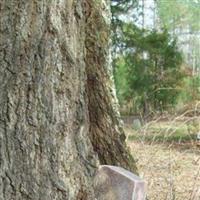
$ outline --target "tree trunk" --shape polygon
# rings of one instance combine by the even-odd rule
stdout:
[[[116,109],[112,82],[109,71],[109,27],[110,19],[108,2],[91,0],[59,0],[55,1],[39,0],[1,0],[0,5],[0,200],[67,200],[85,200],[89,199],[94,200],[92,181],[98,164],[111,164],[120,165],[133,171],[136,169],[134,163],[125,146],[124,139],[124,134],[120,126]]]

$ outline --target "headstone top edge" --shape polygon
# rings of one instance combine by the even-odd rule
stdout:
[[[121,174],[129,179],[134,181],[135,182],[139,182],[143,183],[144,182],[141,178],[129,171],[121,167],[110,165],[100,165],[99,168],[100,169],[106,168],[114,171],[120,174]]]

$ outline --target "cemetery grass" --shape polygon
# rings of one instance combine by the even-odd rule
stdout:
[[[151,200],[200,200],[200,142],[196,139],[196,135],[200,130],[200,117],[193,117],[191,118],[182,118],[166,120],[155,120],[146,124],[139,129],[141,130],[135,130],[129,125],[125,125],[125,130],[127,137],[127,142],[133,156],[136,160],[140,175],[140,176],[144,178],[147,183],[148,199]]]

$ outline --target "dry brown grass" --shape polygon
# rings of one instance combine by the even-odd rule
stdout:
[[[140,131],[133,131],[130,127],[125,129],[126,133],[130,136],[131,140],[126,140],[129,146],[133,155],[136,159],[140,174],[144,178],[147,183],[148,199],[151,200],[200,200],[200,142],[196,141],[191,137],[185,137],[187,141],[176,140],[178,136],[193,134],[185,125],[185,119],[183,120],[178,119],[174,121],[158,122],[152,124],[159,124],[160,129],[158,130],[157,126],[151,124],[147,127],[143,127]],[[200,118],[194,118],[198,129],[190,129],[196,132],[200,127]],[[159,132],[159,141],[156,141],[154,136],[158,134]],[[163,143],[160,140],[162,135],[164,135]],[[150,135],[146,141],[144,135]],[[174,133],[177,137],[172,137]],[[131,136],[137,136],[132,138]]]

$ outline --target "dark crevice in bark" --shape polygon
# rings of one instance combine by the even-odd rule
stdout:
[[[85,62],[86,60],[87,83],[88,106],[90,123],[90,138],[92,142],[94,151],[97,153],[101,164],[119,165],[128,169],[135,172],[137,171],[134,161],[126,147],[124,139],[125,137],[123,130],[120,126],[118,117],[117,112],[114,108],[111,102],[115,101],[111,91],[113,87],[108,68],[110,63],[106,60],[109,55],[109,36],[110,32],[109,27],[101,13],[99,11],[99,6],[97,2],[93,1],[86,1],[87,3],[86,11],[87,15],[86,22],[87,23],[86,30],[86,39],[85,43],[86,51],[86,55]]]

